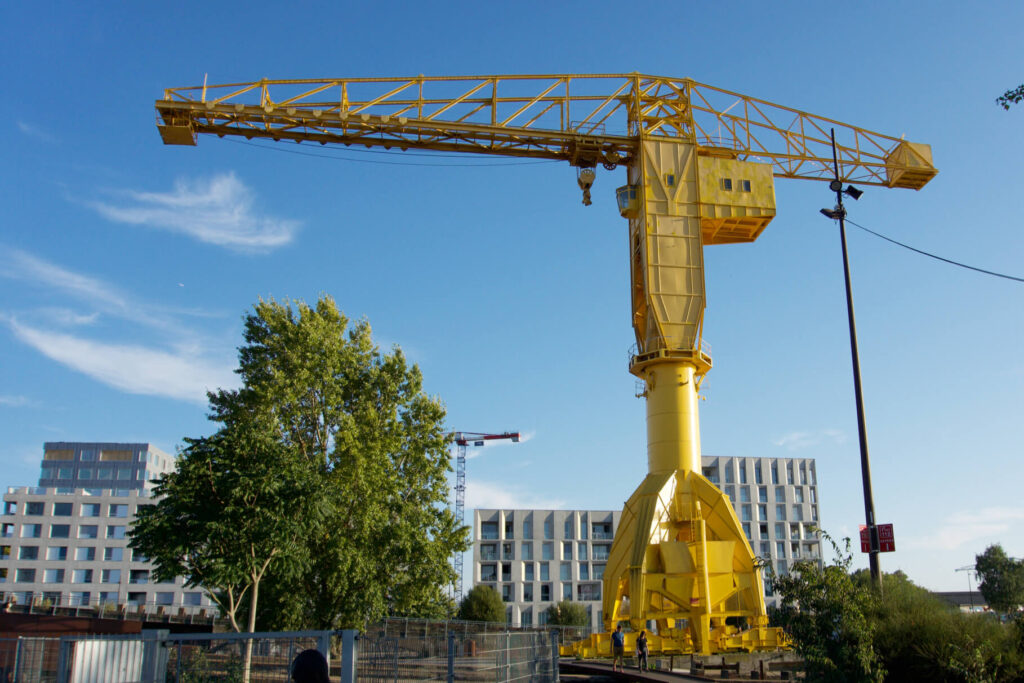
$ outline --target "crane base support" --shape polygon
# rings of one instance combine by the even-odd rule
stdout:
[[[625,621],[630,627],[629,639],[645,628],[652,631],[648,646],[652,653],[690,653],[709,654],[733,651],[773,650],[789,645],[783,630],[767,626],[760,561],[755,557],[727,496],[698,472],[686,470],[649,473],[626,503],[606,565],[603,602],[605,632],[573,644],[568,654],[587,658],[610,655],[610,631]]]

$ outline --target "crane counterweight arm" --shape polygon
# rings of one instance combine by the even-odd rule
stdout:
[[[199,133],[327,144],[472,153],[560,160],[582,167],[628,165],[635,157],[641,139],[668,138],[696,144],[702,154],[769,163],[776,177],[832,180],[830,129],[836,128],[841,179],[862,184],[919,189],[936,174],[929,147],[690,80],[634,74],[533,75],[295,80],[274,80],[168,89],[156,105],[164,143],[194,145]]]

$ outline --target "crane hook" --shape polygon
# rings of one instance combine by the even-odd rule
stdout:
[[[593,184],[596,177],[596,173],[593,167],[585,167],[581,166],[577,168],[577,181],[579,186],[583,192],[583,205],[588,206],[592,205],[590,189]]]

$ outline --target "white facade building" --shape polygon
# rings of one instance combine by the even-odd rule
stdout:
[[[3,512],[0,523],[0,600],[12,599],[21,604],[44,601],[57,605],[113,604],[135,608],[140,606],[193,610],[212,607],[211,601],[199,588],[185,588],[180,577],[169,583],[153,583],[153,565],[128,549],[128,531],[140,506],[153,504],[151,479],[174,469],[174,458],[147,443],[45,443],[39,487],[9,487],[3,498]]]
[[[602,582],[605,565],[621,514],[618,510],[519,510],[479,509],[474,512],[473,541],[473,584],[490,585],[500,593],[507,606],[507,622],[518,626],[544,625],[547,608],[562,600],[580,601],[586,606],[593,628],[602,628]],[[702,457],[702,473],[729,496],[755,554],[770,561],[777,573],[785,574],[796,560],[821,558],[820,540],[809,528],[818,525],[820,511],[814,459]],[[766,581],[766,604],[773,605],[779,601]]]

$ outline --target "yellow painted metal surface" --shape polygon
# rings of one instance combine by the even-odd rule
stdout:
[[[627,184],[616,191],[620,214],[628,219],[632,322],[637,342],[629,370],[643,381],[647,404],[648,474],[627,501],[605,570],[603,599],[606,630],[625,620],[637,631],[653,620],[658,625],[648,642],[651,653],[705,653],[787,647],[785,634],[767,626],[760,569],[728,498],[700,474],[699,386],[712,363],[701,342],[705,298],[703,246],[755,241],[775,215],[774,178],[833,179],[831,128],[836,132],[840,179],[860,184],[919,189],[937,174],[929,147],[689,80],[630,74],[276,80],[170,89],[156,103],[163,143],[193,146],[199,133],[402,150],[417,149],[565,160],[578,168],[581,188],[588,189],[594,167],[627,167]],[[610,632],[564,647],[562,653],[587,657],[611,655]],[[725,623],[729,617],[743,617],[744,630]],[[626,633],[627,648],[633,646],[634,633]]]

